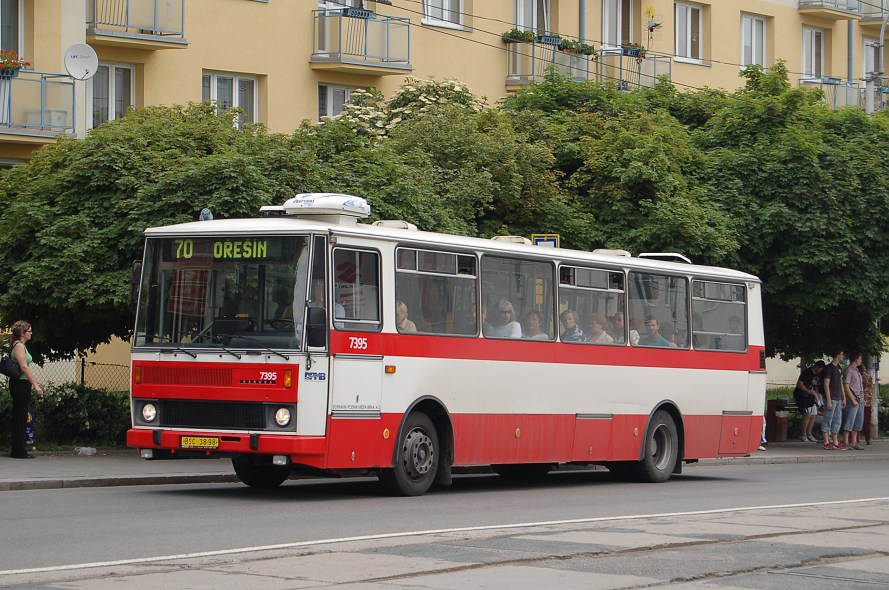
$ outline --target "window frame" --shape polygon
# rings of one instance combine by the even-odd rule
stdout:
[[[218,90],[219,78],[232,78],[232,105],[223,109],[236,108],[240,107],[240,92],[239,87],[241,81],[248,81],[253,84],[252,101],[252,113],[240,114],[237,122],[238,128],[247,123],[258,123],[259,80],[257,76],[247,74],[208,70],[203,70],[201,77],[202,101],[209,100],[219,107]],[[204,83],[205,78],[209,78],[209,96],[205,96]]]
[[[87,129],[92,129],[106,122],[115,120],[119,118],[113,106],[116,101],[117,87],[115,80],[115,74],[117,69],[128,70],[130,74],[129,87],[130,100],[127,109],[122,116],[129,112],[130,108],[136,106],[135,90],[136,86],[136,65],[114,62],[100,62],[98,68],[108,68],[107,108],[108,115],[106,119],[97,125],[95,119],[96,84],[98,80],[95,74],[88,84],[88,103],[90,107],[87,111]]]
[[[574,263],[559,264],[558,273],[558,298],[560,311],[572,310],[577,316],[578,324],[584,332],[586,328],[585,317],[580,316],[580,311],[574,307],[567,307],[563,310],[562,302],[570,298],[563,296],[563,289],[568,292],[575,291],[579,293],[595,293],[604,294],[606,298],[616,293],[619,308],[611,316],[604,314],[606,321],[610,321],[614,314],[621,312],[626,318],[627,298],[627,273],[620,269],[588,266],[584,266]],[[607,286],[581,285],[577,284],[578,270],[593,273],[606,273]],[[628,344],[626,323],[625,323],[621,340],[615,339],[612,343],[566,340],[561,341],[570,344],[580,344],[606,346],[624,346]],[[620,276],[621,287],[615,287],[612,283],[612,275]],[[564,271],[573,271],[570,278],[565,276]],[[606,333],[608,333],[608,326],[606,325]],[[573,283],[569,279],[573,277]]]
[[[24,8],[23,4],[24,0],[11,0],[12,4],[15,8],[16,13],[14,17],[16,21],[14,25],[9,29],[14,31],[15,38],[9,44],[5,44],[2,34],[4,27],[2,21],[2,7],[0,7],[0,48],[11,50],[15,50],[20,56],[23,55],[24,21]]]
[[[616,49],[627,43],[631,43],[635,41],[633,21],[635,7],[633,2],[629,0],[601,0],[601,17],[602,23],[601,44],[604,49]],[[616,35],[616,39],[610,38],[612,33]],[[613,19],[611,12],[615,13]]]
[[[759,65],[765,70],[767,61],[768,22],[766,18],[760,15],[745,13],[741,13],[741,28],[740,35],[741,39],[740,58],[741,70],[750,65]],[[751,54],[751,61],[747,63],[745,53],[745,45],[747,41],[748,27],[749,26]],[[757,23],[761,23],[761,31],[758,38],[756,34]],[[759,54],[759,60],[757,60],[757,51]]]
[[[545,34],[550,31],[551,15],[551,4],[550,0],[514,0],[514,22],[515,28],[524,31],[531,31],[537,34]],[[541,14],[544,22],[540,24]],[[531,8],[529,15],[527,8]]]
[[[628,332],[628,339],[633,347],[652,349],[685,350],[691,350],[690,325],[691,321],[690,288],[694,281],[689,276],[674,274],[658,270],[638,269],[630,269],[627,274],[626,281],[626,304],[625,319],[629,313],[630,319],[626,321]],[[652,310],[646,310],[643,318],[638,318],[634,315],[637,310],[634,303],[637,299],[633,298],[634,275],[642,275],[658,277],[665,280],[670,279],[681,281],[684,285],[684,295],[681,300],[685,313],[684,330],[680,330],[680,325],[676,323],[671,315],[670,320],[674,330],[673,335],[685,334],[685,340],[682,344],[675,342],[676,346],[665,347],[658,345],[641,343],[646,322]],[[635,342],[632,333],[634,329],[631,322],[635,320],[640,322]],[[661,330],[665,321],[663,317],[655,315]],[[677,296],[674,302],[678,303],[680,300]],[[676,309],[675,305],[671,311],[675,313]],[[659,332],[659,336],[663,337],[663,333]],[[644,302],[648,300],[640,300]]]
[[[465,4],[465,0],[422,0],[422,17],[421,21],[423,25],[433,26],[445,28],[459,29],[461,30],[465,28],[465,15],[464,10]],[[451,13],[456,12],[456,20],[449,20],[432,16],[432,10],[437,10],[443,13]],[[445,6],[455,1],[457,5],[456,11],[450,8]]]
[[[674,47],[674,61],[698,64],[703,63],[703,52],[704,46],[703,42],[704,30],[704,6],[687,2],[674,2],[674,11],[675,38]],[[686,10],[684,29],[686,33],[685,38],[680,39],[680,35],[683,29],[679,26],[680,20],[680,9]],[[698,39],[696,44],[693,40],[694,18],[692,14],[697,11],[697,21]],[[693,55],[697,51],[697,58]]]
[[[430,277],[439,279],[459,281],[471,281],[473,291],[472,304],[478,309],[478,303],[480,287],[480,263],[477,255],[472,252],[443,249],[430,245],[420,245],[402,244],[395,248],[395,296],[392,301],[394,318],[395,303],[402,297],[401,281],[402,277],[413,276]],[[423,322],[417,325],[417,332],[403,332],[395,326],[399,334],[477,337],[479,330],[478,314],[476,314],[476,320],[473,332],[458,330],[457,318],[452,317],[452,330],[429,330]],[[431,254],[435,256],[453,257],[453,268],[421,268],[422,264],[420,258],[420,253]],[[422,305],[415,305],[415,301],[404,302],[408,306],[409,320],[411,311],[422,313],[424,309]],[[404,253],[410,253],[413,263],[412,268],[401,265],[408,258],[403,258]],[[462,258],[464,263],[471,261],[471,269],[460,263]],[[461,285],[456,282],[452,284],[455,288]]]
[[[346,93],[343,105],[349,101],[352,93],[360,88],[340,85],[318,83],[318,121],[322,120],[325,117],[332,118],[342,114],[342,107],[339,112],[332,113],[333,101],[333,91],[342,90]],[[321,93],[323,88],[325,93],[326,113],[322,115],[321,108]]]
[[[533,339],[525,337],[525,327],[523,323],[526,315],[536,307],[532,306],[527,308],[521,306],[522,298],[514,297],[515,293],[504,293],[496,289],[499,285],[495,279],[489,279],[487,275],[497,275],[497,269],[486,269],[487,264],[525,264],[541,265],[547,267],[549,286],[549,293],[542,293],[543,300],[541,310],[536,310],[547,317],[542,329],[551,329],[552,333],[548,340],[539,340],[539,342],[554,342],[558,335],[558,318],[554,315],[556,310],[556,297],[558,293],[558,283],[557,266],[554,260],[510,255],[504,252],[489,252],[481,256],[479,271],[479,291],[482,308],[486,309],[488,318],[492,317],[500,298],[511,302],[513,309],[512,321],[519,324],[522,334],[517,338],[509,336],[495,336],[489,331],[485,333],[485,322],[491,329],[495,328],[490,321],[482,322],[482,336],[488,339],[531,342]],[[530,276],[522,272],[521,281],[512,284],[526,284],[526,279]]]
[[[383,322],[383,310],[382,255],[380,250],[349,245],[344,245],[333,248],[330,258],[331,262],[330,276],[333,293],[331,300],[331,307],[334,311],[334,328],[339,331],[373,332],[378,333],[382,330]],[[338,305],[346,305],[339,302],[337,295],[338,280],[336,270],[338,263],[337,255],[343,252],[347,252],[374,256],[376,260],[376,272],[375,283],[377,292],[375,300],[377,319],[338,317],[335,310]]]
[[[825,30],[817,27],[804,26],[802,38],[802,75],[803,79],[812,80],[821,80],[824,76],[824,50]],[[813,69],[806,71],[810,68],[817,68],[817,71]]]
[[[734,283],[716,279],[694,278],[691,283],[691,303],[692,333],[691,342],[694,350],[740,353],[746,353],[749,347],[748,312],[749,300],[748,289],[746,285],[739,283]],[[740,334],[730,332],[705,330],[704,318],[701,316],[701,330],[696,330],[695,325],[696,303],[711,302],[715,306],[730,305],[742,305],[742,311],[740,317],[742,330]],[[743,339],[743,346],[739,348],[727,348],[719,346],[720,338],[740,335]],[[708,296],[705,285],[722,288],[731,294],[727,297],[720,297]],[[703,346],[704,336],[715,338],[716,346]],[[704,290],[700,295],[696,294],[700,284]],[[739,290],[742,295],[739,299],[734,296]],[[729,321],[734,314],[729,313]],[[713,307],[710,312],[718,308]]]

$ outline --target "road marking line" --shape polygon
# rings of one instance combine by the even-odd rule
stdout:
[[[576,524],[669,517],[702,515],[763,510],[838,505],[882,501],[889,501],[889,497],[878,497],[861,499],[731,508],[681,512],[602,517],[466,527],[400,532],[327,539],[260,546],[161,556],[43,567],[12,570],[0,570],[0,576],[57,572],[70,570],[120,566],[220,556],[236,554],[279,550],[351,542],[388,539],[448,533],[499,530],[570,524]]]

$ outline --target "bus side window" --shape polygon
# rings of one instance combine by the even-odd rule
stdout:
[[[335,329],[359,331],[378,331],[381,326],[381,320],[379,295],[380,275],[379,253],[370,251],[338,248],[333,252],[334,300],[331,306],[334,311],[333,315],[338,321],[333,322]]]

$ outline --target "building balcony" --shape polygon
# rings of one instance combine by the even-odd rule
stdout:
[[[806,78],[800,79],[799,83],[800,87],[815,88],[819,89],[823,94],[823,101],[826,106],[835,109],[843,108],[849,106],[864,107],[863,93],[863,89],[859,83],[832,77],[823,77],[821,78]]]
[[[410,22],[409,18],[382,16],[369,10],[353,8],[314,10],[313,41],[313,51],[310,62],[311,68],[318,70],[330,70],[375,76],[403,74],[413,70],[410,60]]]
[[[799,0],[798,6],[800,13],[810,15],[829,20],[856,20],[861,18],[862,0]]]
[[[73,136],[75,125],[75,86],[73,78],[66,74],[50,73],[31,70],[19,70],[16,77],[0,77],[0,143],[39,144],[54,142],[59,134]]]
[[[86,39],[89,44],[150,50],[157,50],[188,47],[184,33],[185,15],[185,0],[89,0]]]
[[[868,0],[861,4],[861,17],[860,25],[863,27],[873,27],[879,29],[883,22],[889,12],[889,0]]]
[[[626,50],[619,48],[600,49],[596,67],[596,80],[603,83],[613,83],[623,90],[635,90],[643,88],[654,88],[660,76],[671,80],[672,57],[668,55],[648,53],[642,58],[626,54]]]
[[[539,36],[534,42],[518,41],[507,43],[507,69],[506,86],[513,89],[524,84],[542,81],[551,68],[557,73],[574,81],[584,81],[592,79],[595,75],[594,56],[568,52],[558,49],[559,38],[555,36]]]
[[[873,102],[873,112],[884,110],[889,110],[889,78],[885,77],[875,79],[875,84]],[[867,97],[866,92],[864,92],[862,102],[866,109]]]

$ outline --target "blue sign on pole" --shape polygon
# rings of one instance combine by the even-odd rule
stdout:
[[[540,246],[558,248],[560,247],[560,234],[531,234],[532,244]]]

